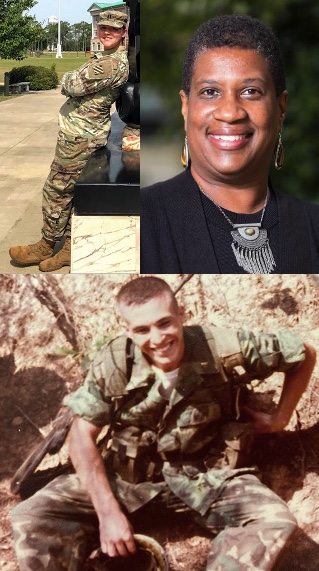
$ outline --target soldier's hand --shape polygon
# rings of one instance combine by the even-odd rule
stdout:
[[[133,529],[130,523],[120,508],[118,504],[115,504],[104,516],[100,521],[100,538],[101,548],[103,552],[111,557],[124,556],[128,556],[136,552],[136,547],[133,533]]]
[[[252,423],[253,429],[256,434],[271,433],[283,430],[285,426],[280,421],[275,414],[277,413],[271,414],[255,410],[247,406],[243,406],[241,410],[248,415]]]

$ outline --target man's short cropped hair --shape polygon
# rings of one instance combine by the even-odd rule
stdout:
[[[172,305],[175,311],[178,312],[178,305],[174,294],[170,286],[163,279],[153,276],[142,276],[128,282],[121,287],[116,297],[116,301],[118,305],[123,304],[127,306],[134,305],[142,305],[155,298],[163,296],[164,294],[168,294],[172,301]]]
[[[247,15],[240,15],[234,14],[227,15],[217,16],[205,22],[196,30],[187,47],[184,58],[182,77],[182,88],[188,96],[189,95],[194,66],[196,60],[199,54],[206,50],[223,47],[240,48],[254,51],[264,57],[268,64],[274,84],[277,97],[286,89],[286,85],[284,64],[279,42],[272,29],[267,24]]]

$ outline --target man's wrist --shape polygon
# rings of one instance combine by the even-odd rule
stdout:
[[[99,519],[99,520],[103,520],[106,517],[112,517],[113,512],[122,512],[121,508],[118,502],[112,493],[111,495],[104,496],[102,501],[98,502],[98,505],[95,506],[96,512]]]
[[[288,424],[290,419],[290,417],[285,416],[279,411],[277,411],[273,416],[273,424],[274,432],[278,432],[283,431]]]

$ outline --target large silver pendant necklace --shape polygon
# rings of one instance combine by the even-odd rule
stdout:
[[[267,230],[261,227],[265,212],[269,196],[269,188],[267,191],[260,221],[259,223],[245,224],[234,224],[228,217],[220,206],[199,186],[200,191],[217,207],[232,227],[231,233],[233,240],[231,246],[238,265],[244,269],[247,273],[254,274],[270,274],[276,266],[273,254],[270,247]]]

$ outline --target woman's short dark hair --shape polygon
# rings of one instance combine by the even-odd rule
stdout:
[[[278,39],[270,27],[266,24],[250,16],[232,14],[234,15],[224,15],[215,17],[205,22],[196,30],[187,47],[184,58],[182,77],[182,88],[188,96],[189,94],[195,61],[200,53],[209,49],[224,47],[236,47],[254,51],[263,56],[267,62],[273,79],[277,97],[286,89],[284,64]]]

